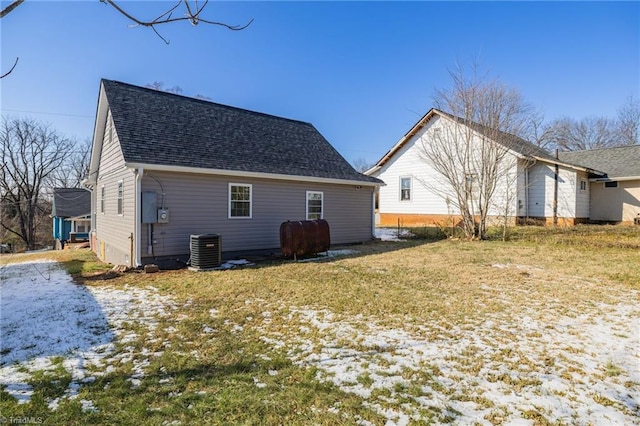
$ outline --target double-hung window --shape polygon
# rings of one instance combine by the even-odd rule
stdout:
[[[308,220],[323,219],[323,192],[315,191],[306,191],[306,219]]]
[[[228,218],[252,218],[252,184],[229,183],[229,207]]]
[[[400,201],[411,201],[411,187],[412,181],[410,177],[400,177]]]
[[[103,184],[101,187],[100,210],[100,213],[105,213],[105,187]]]
[[[119,181],[117,185],[117,214],[119,215],[123,215],[123,181]]]

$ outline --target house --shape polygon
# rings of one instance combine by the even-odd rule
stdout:
[[[431,144],[441,141],[454,132],[463,132],[469,135],[470,146],[477,151],[482,143],[492,138],[504,147],[505,153],[501,160],[504,170],[496,187],[494,199],[498,201],[489,208],[488,219],[504,216],[515,218],[520,222],[530,221],[549,223],[573,224],[588,221],[590,217],[590,190],[589,179],[604,177],[603,172],[553,157],[542,149],[516,136],[493,130],[476,123],[469,122],[437,109],[431,109],[365,174],[382,179],[387,185],[379,188],[377,221],[380,226],[407,226],[442,225],[458,219],[459,215],[449,183],[443,181],[442,176],[425,158],[424,151]]]
[[[51,216],[53,219],[53,236],[56,242],[56,246],[62,248],[66,242],[84,241],[88,240],[89,233],[91,228],[91,193],[85,189],[79,188],[55,188],[53,191],[53,199]]]
[[[606,176],[597,176],[592,178],[589,183],[591,198],[589,220],[595,221],[632,223],[640,221],[640,145],[636,145],[604,149],[600,149],[559,153],[559,159],[603,171]]]
[[[280,248],[279,226],[287,220],[325,219],[329,223],[332,244],[356,243],[372,239],[375,225],[373,207],[375,189],[382,181],[357,172],[311,124],[109,80],[101,80],[88,180],[92,188],[92,246],[100,259],[109,263],[136,266],[152,263],[167,265],[188,261],[190,254],[190,235],[220,234],[223,257],[230,257],[239,252]]]

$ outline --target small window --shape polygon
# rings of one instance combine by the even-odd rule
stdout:
[[[100,209],[100,213],[105,213],[105,187],[106,186],[102,185],[101,190]]]
[[[229,218],[252,218],[252,185],[248,184],[229,183]]]
[[[411,178],[409,177],[401,177],[400,180],[400,200],[403,201],[410,201],[411,199]]]
[[[618,182],[616,181],[606,181],[608,182],[604,182],[604,187],[607,188],[617,188],[618,186]]]
[[[479,190],[478,179],[476,174],[471,173],[465,175],[465,190],[468,197],[477,199],[479,196]]]
[[[307,209],[306,219],[308,220],[323,219],[323,192],[311,191],[307,191],[306,195],[307,203]]]
[[[117,214],[119,215],[123,215],[123,182],[119,180],[118,184],[117,195]]]
[[[580,191],[586,191],[587,189],[587,181],[584,179],[580,179]]]

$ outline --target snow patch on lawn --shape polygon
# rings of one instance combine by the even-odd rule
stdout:
[[[359,253],[358,251],[349,249],[337,249],[333,250],[330,250],[323,252],[318,253],[318,257],[300,259],[299,262],[309,262],[327,259],[328,258],[332,258],[342,256],[346,256]]]
[[[415,421],[442,422],[453,420],[454,424],[533,424],[532,417],[541,416],[552,423],[634,425],[640,417],[640,308],[634,303],[594,304],[578,316],[539,317],[526,315],[517,321],[505,314],[495,315],[482,323],[418,325],[412,332],[402,329],[389,329],[360,317],[339,317],[330,311],[292,307],[287,320],[291,331],[269,333],[269,322],[262,324],[263,340],[276,350],[283,348],[296,364],[318,368],[317,379],[331,382],[344,391],[361,396],[367,405],[385,417],[388,425],[406,425]],[[305,327],[309,333],[299,332]]]
[[[150,356],[160,356],[159,352],[151,353],[145,349],[138,355],[131,346],[116,353],[116,339],[124,343],[138,339],[138,335],[127,328],[127,324],[134,323],[145,331],[149,342],[153,342],[155,329],[158,324],[158,318],[168,316],[175,307],[170,298],[160,295],[153,286],[145,289],[130,287],[120,289],[101,287],[87,287],[75,284],[70,277],[56,262],[40,261],[6,265],[0,271],[1,314],[0,329],[2,340],[0,367],[0,386],[22,404],[30,400],[33,390],[29,383],[32,371],[53,370],[59,364],[71,375],[71,382],[63,398],[76,399],[82,384],[95,381],[97,376],[113,371],[113,364],[132,362],[133,367],[132,384],[144,378],[144,368],[148,365]],[[90,411],[95,409],[90,401],[82,400],[82,408]],[[62,399],[58,398],[48,403],[51,409],[56,409]]]
[[[375,237],[383,241],[387,241],[398,242],[404,239],[412,237],[414,235],[409,231],[401,228],[399,232],[397,228],[375,228]]]

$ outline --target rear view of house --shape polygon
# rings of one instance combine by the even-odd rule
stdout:
[[[91,227],[91,193],[85,189],[77,188],[54,188],[52,209],[53,227],[53,236],[57,247],[62,248],[66,242],[87,241]]]
[[[348,163],[311,124],[108,80],[101,81],[90,167],[89,183],[92,188],[93,233],[92,245],[99,258],[110,263],[137,266],[149,263],[180,263],[190,258],[190,235],[215,234],[221,236],[222,252],[227,256],[252,250],[279,249],[279,225],[288,220],[324,219],[329,223],[332,244],[353,243],[372,239],[374,226],[373,205],[375,189],[381,182],[377,179],[358,173]]]

